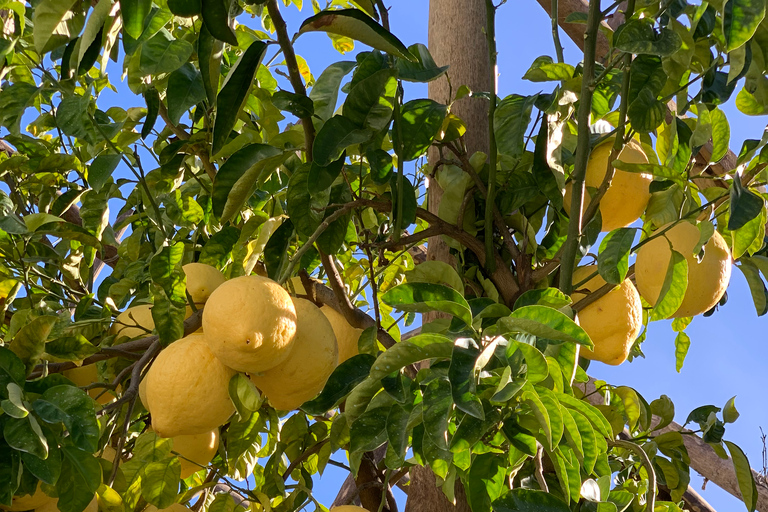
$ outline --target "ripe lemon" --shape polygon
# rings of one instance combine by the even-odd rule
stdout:
[[[34,494],[21,496],[13,496],[11,505],[9,506],[0,505],[0,509],[9,511],[10,512],[18,512],[40,508],[48,504],[53,503],[55,507],[58,500],[45,494],[41,489],[39,484]]]
[[[181,464],[181,478],[184,479],[202,469],[212,460],[218,450],[219,440],[219,429],[215,428],[209,432],[195,435],[180,435],[173,438],[172,450],[179,455],[179,460]]]
[[[647,174],[627,172],[616,169],[610,186],[600,201],[600,210],[602,221],[602,231],[607,232],[620,227],[625,227],[638,220],[645,210],[650,199],[649,185],[653,177]],[[587,187],[599,188],[608,170],[608,162],[613,144],[611,139],[592,149],[587,166],[585,181]],[[638,142],[630,141],[619,154],[618,160],[628,163],[649,163]],[[564,199],[564,207],[566,212],[570,211],[572,188],[570,182],[566,187]],[[582,213],[586,211],[590,201],[589,194],[585,192]]]
[[[94,383],[99,382],[97,368],[95,364],[88,365],[63,371],[63,375],[74,383],[79,387],[84,387]],[[115,397],[114,393],[110,390],[106,388],[95,388],[87,391],[89,395],[99,404],[104,405],[112,401]]]
[[[582,346],[580,355],[586,359],[595,360],[611,365],[618,365],[625,361],[634,342],[642,329],[642,304],[639,294],[630,280],[626,278],[622,283],[605,295],[587,306],[578,313],[578,323],[587,332],[594,344],[594,351]],[[584,284],[578,284],[598,270],[595,264],[575,269],[573,281],[578,290],[596,291],[607,283],[598,275],[590,279]],[[583,293],[573,292],[572,297],[574,303],[585,297]]]
[[[212,266],[200,263],[190,263],[183,266],[187,282],[187,291],[195,304],[199,306],[203,305],[208,299],[213,291],[227,280],[219,270]]]
[[[296,331],[296,311],[290,296],[286,290],[270,279],[259,276],[244,276],[227,281],[216,289],[207,301],[203,321],[203,329],[212,352],[226,365],[233,369],[251,374],[263,372],[280,364],[289,356]]]
[[[234,411],[234,406],[229,396],[228,387],[231,377],[236,373],[226,366],[213,355],[205,339],[206,335],[192,334],[171,344],[160,353],[146,375],[142,402],[151,414],[153,430],[162,437],[169,437],[207,433],[225,423]]]
[[[636,283],[642,296],[650,305],[656,305],[662,288],[671,256],[670,243],[674,249],[685,257],[688,265],[688,286],[680,308],[670,317],[690,317],[701,314],[709,310],[717,304],[728,286],[732,268],[732,257],[727,243],[719,233],[715,232],[704,247],[704,257],[700,263],[692,252],[700,239],[700,231],[694,224],[683,221],[675,225],[663,234],[649,241],[638,250],[635,266]],[[665,229],[669,224],[659,229]]]
[[[293,410],[314,397],[321,391],[337,364],[338,358],[338,350],[335,335],[330,322],[317,306],[307,299],[293,298],[297,316],[297,326],[296,335],[290,355],[285,361],[260,375],[251,376],[251,380],[267,396],[274,407],[280,410]]]
[[[330,322],[336,337],[338,348],[338,362],[339,364],[358,354],[358,340],[363,330],[351,326],[346,320],[343,315],[329,306],[325,305],[320,308]]]
[[[150,336],[155,326],[151,312],[152,304],[143,304],[128,308],[117,316],[110,332],[118,338],[126,337],[131,339]]]

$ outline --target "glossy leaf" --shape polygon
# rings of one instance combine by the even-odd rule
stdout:
[[[234,46],[238,45],[237,38],[230,25],[229,12],[229,2],[226,0],[201,0],[202,4],[202,14],[203,22],[208,30],[215,38]]]
[[[690,347],[691,341],[689,336],[685,332],[681,332],[676,335],[675,341],[675,361],[676,371],[679,373],[683,367],[684,361]]]
[[[497,106],[494,117],[494,128],[496,133],[498,149],[501,154],[516,158],[522,156],[524,149],[524,139],[530,120],[532,109],[538,97],[537,95],[531,96],[522,96],[514,94],[503,99]]]
[[[144,140],[151,133],[158,116],[160,103],[159,92],[154,88],[150,88],[144,93],[144,97],[147,107],[147,114],[142,125],[141,136]]]
[[[33,38],[35,50],[42,55],[47,48],[48,43],[60,22],[62,21],[67,13],[76,3],[74,0],[43,0],[35,6],[34,13],[32,19],[34,25],[33,32]],[[127,4],[133,4],[132,0],[128,0]]]
[[[764,202],[763,198],[743,186],[739,177],[736,177],[733,181],[730,190],[730,215],[728,221],[728,230],[733,231],[738,230],[760,214],[764,208]]]
[[[476,389],[475,374],[475,364],[480,354],[480,350],[472,338],[458,338],[454,344],[448,376],[451,384],[453,400],[458,409],[479,419],[485,419],[482,403],[475,393]]]
[[[204,24],[200,28],[200,33],[197,46],[198,62],[202,80],[208,102],[211,105],[215,105],[219,87],[221,60],[223,48],[223,42],[213,37]]]
[[[747,458],[743,451],[734,443],[727,441],[723,441],[730,453],[743,501],[749,512],[754,512],[757,504],[758,494],[751,467]]]
[[[614,284],[620,284],[626,277],[628,270],[628,260],[636,233],[636,230],[632,228],[619,228],[608,233],[601,243],[598,256],[598,270],[601,276],[607,283]]]
[[[169,118],[174,125],[178,125],[183,114],[192,107],[206,98],[206,92],[203,83],[201,74],[192,64],[187,63],[172,73],[168,80],[168,92],[167,97]]]
[[[448,70],[448,66],[437,66],[426,46],[422,44],[414,44],[407,49],[414,58],[410,60],[400,58],[396,59],[396,68],[398,72],[398,78],[405,81],[418,82],[429,82],[435,80],[443,75]]]
[[[593,344],[587,333],[572,320],[558,310],[544,306],[531,305],[519,308],[512,312],[511,316],[500,319],[499,324],[500,332],[523,332],[532,334],[539,337],[560,342],[572,342],[592,348]]]
[[[682,46],[682,41],[679,35],[669,28],[662,28],[658,34],[655,30],[652,21],[647,19],[632,20],[620,26],[614,36],[613,43],[617,49],[634,54],[647,54],[661,56],[668,56],[674,54]]]
[[[36,318],[29,323],[25,325],[16,333],[10,346],[11,351],[26,365],[28,373],[37,363],[45,350],[45,342],[52,330],[57,320],[55,316],[42,316]]]
[[[685,296],[686,290],[688,286],[688,266],[686,258],[675,250],[671,249],[671,254],[664,282],[659,294],[659,297],[652,312],[651,318],[654,320],[667,318],[673,314],[680,306]]]
[[[353,86],[344,102],[342,110],[343,116],[353,122],[358,128],[379,131],[385,128],[391,120],[397,86],[397,81],[391,69],[382,69],[361,80]]]
[[[447,106],[428,99],[419,99],[410,101],[404,104],[400,112],[402,121],[400,128],[402,132],[402,157],[404,161],[411,161],[424,154],[440,131],[447,112]]]
[[[353,388],[367,377],[377,358],[368,354],[359,354],[341,363],[330,376],[323,390],[318,397],[302,405],[301,409],[308,414],[318,415],[323,414],[332,408],[346,396]]]
[[[92,500],[101,483],[102,475],[101,467],[97,459],[88,452],[74,448],[63,447],[64,456],[62,460],[61,475],[56,484],[56,489],[59,499],[57,504],[60,512],[82,512]]]
[[[426,283],[407,283],[398,286],[388,291],[380,299],[387,304],[402,311],[415,312],[440,311],[450,314],[462,320],[468,325],[472,325],[472,317],[470,308],[464,297],[454,290],[445,286]]]
[[[726,49],[729,53],[747,43],[755,33],[758,27],[765,17],[766,9],[765,1],[757,0],[729,0],[725,2],[723,20],[723,33],[726,43]]]
[[[178,492],[181,469],[180,460],[176,457],[157,462],[151,462],[144,467],[141,484],[141,493],[143,498],[149,503],[161,509],[171,506],[175,501]]]
[[[322,129],[318,132],[313,147],[314,163],[324,167],[339,159],[348,147],[369,140],[372,135],[372,131],[365,129],[360,129],[351,121],[345,117],[340,115],[336,115],[331,118],[324,124]]]

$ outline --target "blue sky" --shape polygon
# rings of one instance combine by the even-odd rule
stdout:
[[[749,457],[753,468],[761,470],[760,426],[768,429],[768,408],[764,407],[765,396],[763,372],[768,358],[768,344],[755,313],[746,283],[741,273],[734,268],[727,305],[710,318],[697,318],[687,330],[692,342],[684,367],[679,375],[675,370],[674,335],[667,321],[652,324],[643,347],[646,357],[613,368],[595,362],[590,368],[591,375],[609,382],[635,387],[649,402],[664,393],[675,401],[677,422],[683,422],[689,411],[705,403],[721,406],[734,395],[741,416],[735,424],[727,426],[725,437],[741,446]],[[531,62],[540,55],[554,56],[548,17],[535,1],[512,1],[502,6],[498,14],[499,94],[503,97],[511,93],[528,94],[549,90],[546,84],[535,84],[521,79]],[[407,45],[427,42],[428,0],[390,0],[390,17],[394,33]],[[341,56],[334,51],[328,38],[323,34],[306,34],[296,42],[297,53],[305,57],[315,77],[331,62],[353,59],[353,55]],[[747,117],[737,111],[731,101],[725,108],[731,127],[731,148],[737,152],[745,138],[760,138],[765,127],[765,119]],[[125,108],[144,105],[142,98],[132,95],[125,84],[119,83],[120,69],[113,63],[108,71],[120,94],[105,91],[100,101],[102,110],[114,104]],[[326,506],[330,505],[346,472],[329,466],[323,478],[315,484],[316,497]],[[742,510],[740,502],[710,483],[702,494],[717,510]],[[300,14],[294,6],[284,9],[290,33],[296,32],[302,20],[312,14],[307,0],[304,11]],[[581,53],[563,33],[566,61],[574,65],[581,60]],[[427,97],[426,85],[407,84],[407,98]],[[693,475],[692,486],[701,489],[701,479]],[[258,22],[243,21],[255,28]],[[354,52],[366,49],[358,44]],[[340,461],[344,454],[337,454],[335,458]],[[401,504],[405,496],[399,493]]]

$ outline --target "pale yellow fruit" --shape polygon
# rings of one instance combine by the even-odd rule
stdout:
[[[290,296],[285,289],[272,280],[259,276],[243,276],[227,281],[216,289],[207,301],[203,318],[203,328],[211,351],[226,365],[233,369],[251,374],[263,372],[280,364],[289,356],[296,331],[296,311]]]
[[[338,348],[338,363],[340,364],[350,358],[358,354],[358,341],[363,330],[351,326],[346,320],[343,315],[329,306],[325,305],[320,308],[330,322],[336,337]]]
[[[197,305],[203,305],[208,299],[213,291],[227,280],[219,270],[212,266],[200,263],[190,263],[183,266],[187,282],[186,289],[193,301]]]
[[[12,512],[19,512],[28,510],[37,509],[52,503],[56,506],[57,498],[50,497],[43,492],[38,483],[38,486],[34,494],[30,495],[18,496],[13,496],[11,506],[0,505],[0,509]]]
[[[652,180],[652,175],[623,171],[616,169],[610,186],[600,201],[600,210],[602,221],[602,231],[607,232],[622,227],[628,226],[637,220],[644,212],[650,199],[649,186]],[[600,188],[608,169],[608,162],[613,145],[613,140],[608,140],[592,150],[587,166],[585,181],[587,187]],[[617,159],[627,163],[649,163],[638,142],[630,141],[621,152]],[[564,206],[566,213],[570,212],[572,188],[570,182],[566,187]],[[590,201],[589,195],[585,189],[582,213],[586,211]]]
[[[58,503],[58,499],[51,499],[53,500],[48,502],[42,506],[35,509],[35,512],[59,512]],[[84,512],[98,512],[98,500],[96,495],[85,508]]]
[[[274,407],[280,410],[292,410],[316,396],[323,388],[327,380],[337,365],[338,353],[336,338],[330,322],[317,306],[307,299],[293,298],[297,319],[297,328],[296,335],[290,355],[285,361],[260,375],[251,376],[251,380],[267,396]]]
[[[582,346],[579,354],[587,359],[596,360],[611,365],[619,365],[625,361],[635,340],[642,329],[642,304],[639,294],[630,280],[626,278],[622,283],[602,297],[588,305],[578,313],[578,323],[587,332],[594,344],[594,351]],[[577,289],[592,292],[596,291],[606,284],[602,277],[596,275],[583,284],[578,284],[598,270],[594,264],[576,269],[573,275],[573,281]],[[585,297],[584,293],[572,293],[574,303]]]
[[[150,336],[155,326],[151,312],[152,304],[143,304],[128,308],[117,316],[110,332],[118,338],[126,337],[131,339],[141,337]]]
[[[219,429],[217,428],[205,433],[194,435],[180,435],[173,438],[172,450],[179,455],[179,460],[181,464],[181,478],[184,479],[196,472],[202,469],[213,459],[217,451],[219,443]]]
[[[678,309],[671,317],[691,317],[708,311],[718,303],[728,286],[732,268],[732,257],[727,243],[719,233],[715,232],[705,245],[703,260],[699,262],[693,252],[700,238],[700,232],[696,225],[684,221],[678,223],[661,235],[649,241],[638,250],[635,266],[635,272],[638,289],[643,298],[651,305],[655,305],[659,298],[671,256],[670,243],[674,249],[686,258],[688,269],[688,286],[682,303]],[[659,228],[665,230],[669,225]]]
[[[79,387],[84,387],[99,381],[97,368],[95,364],[92,364],[63,371],[63,375],[74,383]],[[104,405],[110,402],[115,398],[115,394],[111,390],[104,388],[96,388],[88,390],[88,395],[95,399],[97,403]]]
[[[162,437],[171,437],[206,433],[224,424],[234,411],[234,406],[229,396],[228,387],[230,379],[235,373],[215,357],[209,348],[204,335],[192,334],[171,344],[160,353],[145,376],[144,398],[143,403],[151,414],[153,430]]]

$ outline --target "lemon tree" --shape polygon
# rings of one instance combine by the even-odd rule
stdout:
[[[678,371],[692,341],[684,330],[698,316],[718,316],[734,266],[747,277],[757,316],[768,312],[766,225],[767,138],[732,141],[723,105],[730,97],[747,116],[768,114],[768,25],[762,0],[699,3],[652,1],[590,6],[565,21],[585,28],[583,59],[565,63],[555,26],[556,59],[545,55],[513,73],[539,85],[539,94],[507,96],[453,82],[448,97],[405,99],[412,84],[449,80],[452,71],[421,43],[407,47],[390,31],[388,7],[380,0],[335,0],[327,5],[291,0],[100,0],[91,2],[7,0],[0,5],[0,150],[0,305],[4,320],[0,332],[0,510],[127,512],[170,510],[205,512],[328,510],[313,490],[330,463],[350,472],[336,504],[340,512],[397,510],[392,490],[422,467],[430,469],[436,491],[476,512],[668,511],[690,508],[690,473],[707,462],[689,453],[690,442],[705,446],[732,477],[718,484],[740,497],[749,512],[767,505],[768,495],[726,427],[739,416],[732,400],[722,407],[704,403],[687,417],[694,433],[673,422],[676,409],[667,396],[646,398],[632,388],[590,380],[590,364],[629,364],[642,353],[649,322],[674,318]],[[477,129],[457,115],[461,102],[484,106],[489,130],[487,152],[468,152],[465,140]],[[328,51],[348,54],[322,70],[295,53],[294,41],[321,31]],[[495,16],[516,8],[487,1],[488,68],[496,65]],[[439,241],[448,244],[450,262],[423,257]],[[108,89],[131,98],[132,108],[109,106]],[[429,206],[438,184],[442,200]],[[413,489],[408,500],[426,500]]]

